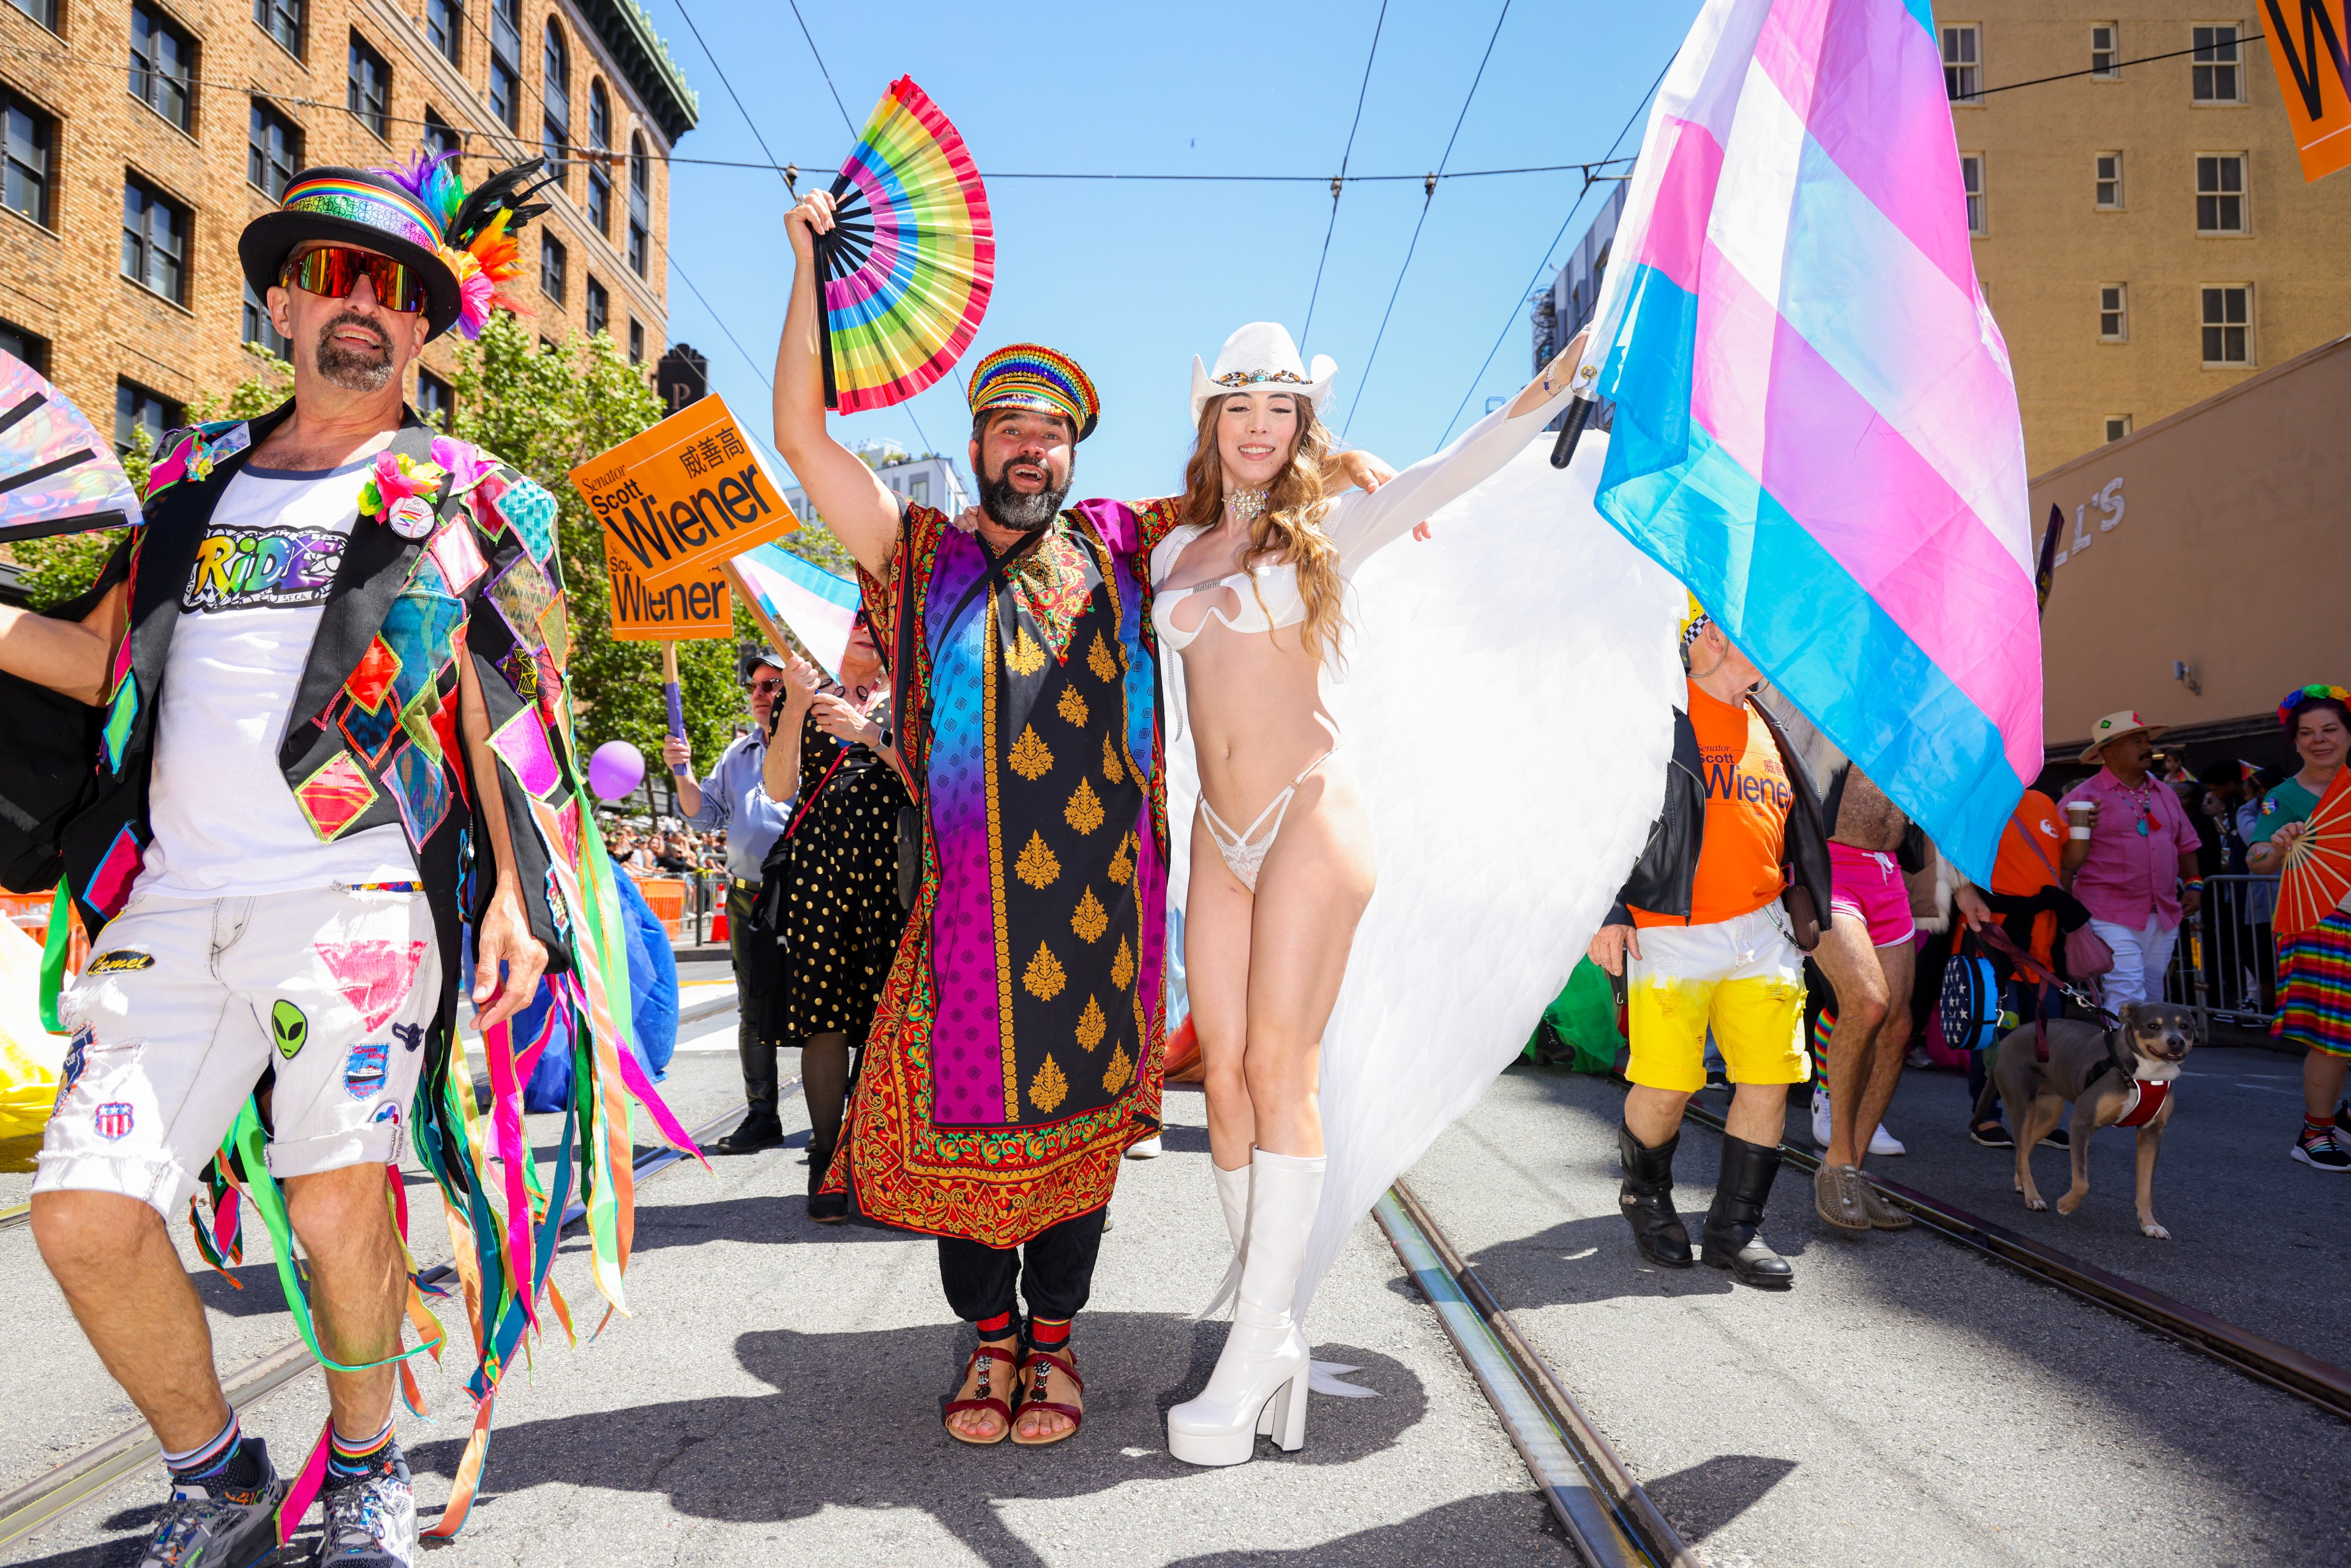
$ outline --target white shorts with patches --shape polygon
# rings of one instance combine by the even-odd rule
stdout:
[[[85,970],[60,999],[61,1019],[74,1032],[33,1189],[113,1191],[147,1203],[169,1218],[181,1210],[264,1072],[275,1070],[268,1106],[268,1167],[278,1179],[397,1158],[441,982],[431,914],[422,891],[330,888],[202,901],[137,896],[101,930]]]

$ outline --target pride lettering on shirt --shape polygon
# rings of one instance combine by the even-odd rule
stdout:
[[[183,611],[206,612],[255,608],[323,604],[340,565],[346,540],[344,535],[329,529],[219,528],[201,540],[182,601]]]

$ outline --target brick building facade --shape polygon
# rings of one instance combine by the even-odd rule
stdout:
[[[0,346],[28,359],[120,443],[140,424],[160,434],[200,392],[225,392],[251,371],[240,344],[258,338],[283,350],[241,275],[235,241],[247,221],[272,207],[292,172],[308,164],[392,165],[426,146],[460,150],[467,180],[542,151],[564,162],[550,210],[520,236],[525,272],[506,291],[544,339],[602,328],[650,372],[665,340],[667,153],[696,117],[696,99],[632,0],[0,0]],[[451,333],[426,350],[411,401],[428,409],[447,397],[457,339]]]

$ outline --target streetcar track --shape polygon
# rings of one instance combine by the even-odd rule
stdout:
[[[2024,1236],[1949,1202],[1864,1172],[1864,1178],[1890,1202],[1909,1213],[1927,1229],[2207,1355],[2243,1375],[2351,1420],[2351,1373]],[[1685,1109],[1687,1118],[1728,1135],[1722,1114],[1693,1098]],[[1782,1140],[1782,1158],[1809,1173],[1823,1164],[1819,1154]]]
[[[5,1550],[79,1506],[100,1496],[141,1472],[161,1457],[161,1445],[142,1419],[86,1448],[0,1500],[0,1550]],[[319,1364],[298,1337],[224,1375],[221,1387],[233,1410],[241,1415]],[[632,1162],[632,1180],[639,1183],[690,1156],[684,1151],[666,1146],[647,1151]],[[694,1128],[688,1136],[699,1147],[730,1128],[746,1112],[736,1107]],[[455,1276],[455,1265],[444,1262],[418,1274],[420,1284],[436,1285]],[[561,1228],[568,1231],[587,1211],[576,1200],[566,1207]],[[798,1088],[798,1079],[778,1084],[779,1098]]]
[[[1372,1213],[1495,1409],[1547,1503],[1591,1568],[1698,1568],[1698,1560],[1551,1367],[1525,1340],[1506,1311],[1401,1177],[1376,1204]]]

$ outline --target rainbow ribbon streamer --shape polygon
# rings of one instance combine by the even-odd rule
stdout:
[[[1987,879],[2004,822],[2043,759],[2041,667],[2022,438],[2009,356],[1973,274],[1965,198],[1934,22],[1924,0],[1708,0],[1658,90],[1583,360],[1616,411],[1596,504],[1621,531],[1679,578],[1774,684],[1980,883]]]

